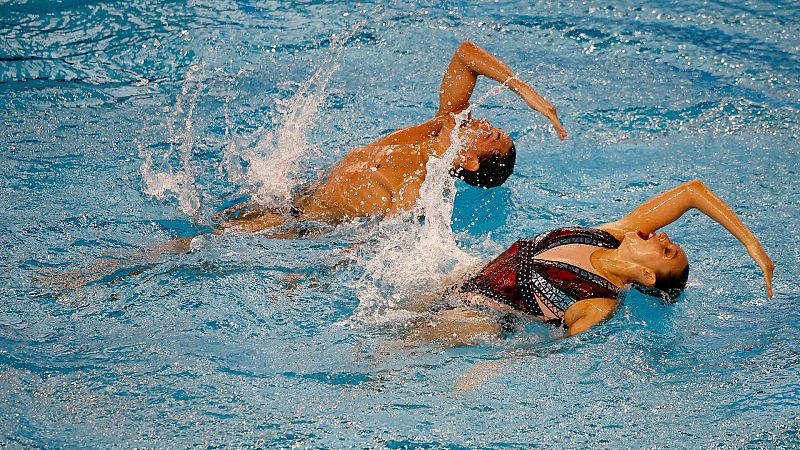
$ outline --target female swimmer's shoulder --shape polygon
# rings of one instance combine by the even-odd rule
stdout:
[[[615,238],[620,241],[624,240],[624,236],[627,231],[618,221],[614,221],[594,227],[599,230],[604,231],[610,234]]]

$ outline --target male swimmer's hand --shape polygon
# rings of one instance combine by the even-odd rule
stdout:
[[[563,141],[566,138],[567,134],[558,117],[555,108],[548,104],[548,108],[545,109],[545,113],[546,117],[550,120],[558,135],[559,139]]]
[[[517,78],[513,78],[507,82],[508,87],[522,96],[529,106],[542,114],[550,120],[556,131],[560,140],[565,140],[567,133],[563,127],[558,117],[556,109],[545,99],[529,86]]]
[[[567,134],[558,117],[556,109],[548,104],[548,108],[545,109],[545,113],[546,117],[550,120],[558,135],[559,139],[563,141],[566,138]]]
[[[764,274],[764,278],[766,283],[766,289],[768,297],[771,298],[773,297],[772,281],[773,277],[773,272],[775,268],[775,264],[767,257],[767,261],[762,264],[762,270]]]

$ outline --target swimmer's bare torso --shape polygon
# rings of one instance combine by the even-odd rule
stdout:
[[[332,167],[325,181],[321,183],[306,196],[301,196],[295,204],[309,220],[334,221],[341,218],[380,215],[391,215],[411,208],[415,205],[422,184],[427,174],[426,167],[429,157],[442,155],[451,143],[448,134],[442,135],[443,123],[455,120],[451,117],[443,116],[417,126],[399,130],[376,142],[353,150]]]

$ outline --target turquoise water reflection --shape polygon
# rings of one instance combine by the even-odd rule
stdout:
[[[798,18],[792,2],[616,2],[528,3],[416,2],[385,5],[305,2],[18,2],[0,7],[0,134],[1,290],[0,315],[0,441],[23,447],[169,447],[182,446],[446,448],[549,447],[743,447],[792,448],[798,446],[798,312],[800,263],[798,221]],[[511,132],[519,152],[516,172],[502,188],[484,192],[459,183],[452,226],[460,250],[485,260],[518,238],[562,224],[592,225],[621,214],[655,192],[692,178],[701,177],[742,215],[778,265],[775,299],[766,300],[759,272],[737,241],[702,216],[692,215],[667,231],[686,247],[693,269],[685,298],[671,306],[633,293],[613,321],[581,338],[552,341],[553,329],[535,325],[507,340],[464,349],[418,348],[384,354],[405,323],[389,305],[399,293],[368,282],[365,263],[381,238],[409,232],[410,223],[351,223],[306,240],[283,241],[245,234],[206,239],[191,253],[166,257],[120,278],[75,289],[64,272],[206,230],[210,213],[253,193],[255,186],[230,173],[255,148],[270,161],[273,139],[304,91],[312,98],[300,137],[293,180],[308,181],[347,150],[395,128],[428,118],[435,111],[437,86],[447,60],[462,39],[470,39],[498,54],[557,106],[571,138],[558,143],[545,123],[509,92],[489,97],[478,111]],[[141,168],[148,152],[172,179],[185,172],[198,206],[187,213],[172,192],[164,201],[147,196]],[[454,395],[451,387],[477,362],[509,358],[509,370],[470,394]]]

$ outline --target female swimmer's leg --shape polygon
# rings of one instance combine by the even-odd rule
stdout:
[[[416,325],[409,333],[405,341],[405,346],[418,345],[419,343],[438,342],[450,347],[473,345],[482,340],[502,338],[506,333],[495,317],[465,307],[457,309],[444,310],[436,313],[430,320]],[[479,362],[469,368],[453,386],[453,393],[458,394],[469,392],[475,390],[486,382],[503,374],[509,362],[504,359]]]
[[[497,360],[491,360],[483,361],[473,365],[463,374],[459,380],[453,387],[453,391],[457,393],[464,393],[472,391],[478,388],[487,382],[504,374],[509,364],[509,359],[499,359]]]
[[[493,339],[498,339],[504,336],[505,332],[495,318],[479,311],[464,307],[439,311],[424,320],[420,320],[413,324],[405,340],[406,344],[418,345],[419,343],[440,342],[449,347],[474,345],[478,340]]]
[[[478,311],[465,307],[443,310],[407,321],[405,338],[399,340],[386,341],[375,350],[375,357],[380,359],[398,351],[416,348],[422,345],[434,343],[446,347],[471,346],[482,340],[500,339],[505,333],[499,323],[493,318]]]

